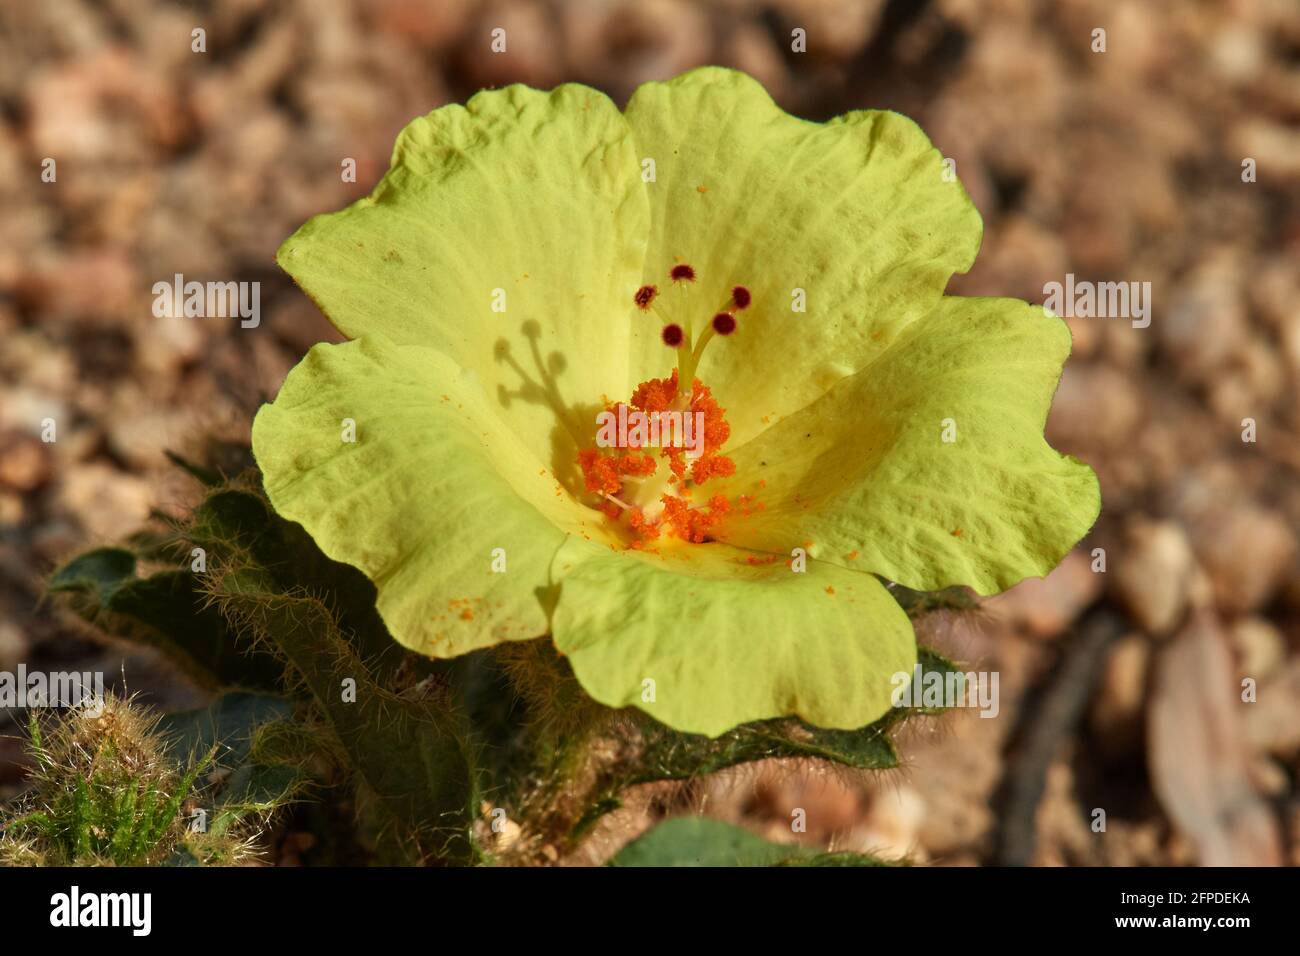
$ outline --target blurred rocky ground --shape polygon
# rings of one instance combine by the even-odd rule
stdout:
[[[973,668],[1000,673],[1000,712],[993,720],[965,712],[906,732],[903,771],[875,781],[780,766],[694,785],[671,798],[782,837],[954,865],[1030,860],[1041,864],[1300,863],[1300,25],[1295,0],[730,0],[590,0],[478,3],[467,0],[195,0],[49,0],[0,4],[0,671],[24,661],[101,667],[165,704],[191,693],[157,662],[97,646],[39,602],[43,574],[73,549],[115,540],[192,493],[162,456],[202,433],[241,435],[258,406],[312,342],[338,337],[272,262],[276,245],[308,217],[363,196],[384,170],[395,133],[412,117],[491,84],[589,82],[622,102],[637,84],[710,62],[748,70],[791,112],[819,120],[853,108],[894,108],[919,120],[966,184],[987,224],[979,262],[951,291],[1044,300],[1044,283],[1077,279],[1151,282],[1152,323],[1141,329],[1122,319],[1070,319],[1075,346],[1047,427],[1052,444],[1089,462],[1101,476],[1105,509],[1096,530],[1047,580],[1027,582],[975,612],[932,622],[930,640]],[[153,319],[151,284],[180,272],[188,278],[261,281],[263,324],[254,330],[227,319]],[[0,739],[0,796],[13,791],[21,771],[15,741]],[[488,53],[490,30],[507,29],[507,53]],[[792,29],[807,30],[807,53],[790,51]],[[343,157],[357,161],[356,184],[339,178]],[[58,441],[41,442],[40,421],[58,422]],[[206,30],[206,53],[191,52],[194,28]],[[795,808],[806,811],[806,833],[790,831]],[[1255,682],[1256,702],[1241,702],[1243,678]],[[1254,159],[1257,182],[1242,182],[1244,159]],[[44,159],[55,159],[56,181],[41,181]],[[1093,52],[1095,28],[1106,29],[1106,52]],[[1243,419],[1253,419],[1257,441],[1243,442]]]

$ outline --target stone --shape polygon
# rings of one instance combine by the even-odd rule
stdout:
[[[1195,563],[1193,551],[1181,526],[1170,521],[1154,521],[1139,517],[1129,523],[1119,553],[1112,555],[1113,567],[1108,577],[1116,596],[1142,629],[1155,636],[1166,635],[1179,623],[1187,606]]]
[[[1100,682],[1090,710],[1090,726],[1108,756],[1113,758],[1136,752],[1142,741],[1142,722],[1152,645],[1144,635],[1131,633],[1116,641],[1107,653]]]

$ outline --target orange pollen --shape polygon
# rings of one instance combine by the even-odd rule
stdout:
[[[624,477],[630,475],[648,476],[654,474],[657,464],[650,454],[624,454],[613,456],[602,455],[599,449],[584,449],[579,452],[579,464],[583,472],[585,486],[588,491],[606,495],[616,495],[621,490]]]
[[[692,543],[701,543],[709,539],[709,533],[723,518],[731,508],[725,496],[718,494],[710,499],[706,510],[691,508],[685,500],[671,495],[664,495],[663,500],[665,519],[671,526],[673,536]]]
[[[647,413],[681,412],[684,418],[691,414],[692,427],[703,428],[689,443],[663,444],[656,456],[650,448],[632,446],[630,436],[626,447],[580,449],[578,459],[586,490],[602,499],[597,507],[614,523],[624,523],[631,534],[630,548],[641,548],[665,536],[696,544],[713,539],[727,514],[750,515],[757,510],[748,496],[739,496],[734,503],[723,494],[714,494],[701,508],[691,505],[691,491],[714,477],[729,477],[735,474],[735,463],[720,451],[731,434],[724,410],[701,380],[693,380],[688,401],[679,391],[679,374],[675,368],[667,378],[646,380],[635,389],[624,411]],[[617,414],[622,403],[612,403],[606,410]],[[688,451],[700,453],[691,458]]]

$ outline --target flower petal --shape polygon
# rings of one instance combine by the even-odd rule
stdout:
[[[732,337],[709,346],[699,373],[728,412],[734,442],[741,443],[763,428],[764,416],[788,415],[882,352],[908,323],[929,313],[953,273],[968,270],[981,243],[982,221],[959,181],[945,181],[942,157],[914,121],[888,111],[852,112],[823,124],[796,119],[778,108],[758,82],[741,73],[711,66],[637,89],[626,110],[641,155],[655,160],[655,181],[647,185],[652,211],[651,236],[643,282],[662,284],[675,263],[690,263],[699,277],[689,289],[665,289],[661,307],[676,322],[693,321],[697,333],[729,299],[733,285],[745,286],[753,297]],[[634,345],[633,380],[662,374],[665,361],[656,323],[641,323]],[[806,312],[793,312],[795,289],[806,293]]]
[[[609,549],[571,536],[556,557],[554,572],[560,595],[553,616],[553,639],[589,695],[610,707],[636,706],[675,729],[715,736],[747,721],[792,715],[828,728],[858,728],[888,711],[894,673],[911,672],[916,660],[915,638],[908,617],[874,576],[812,561],[798,574],[783,562],[750,564],[752,554],[717,543],[688,546],[662,556]],[[644,698],[653,685],[653,702]]]
[[[378,587],[377,606],[392,635],[403,645],[430,656],[450,656],[500,641],[535,638],[549,626],[537,593],[549,583],[550,564],[567,531],[597,535],[596,514],[574,502],[532,452],[505,425],[476,378],[438,351],[369,336],[339,345],[319,344],[291,371],[273,404],[262,406],[253,424],[253,446],[269,498],[279,515],[301,523],[328,557],[359,567]],[[342,441],[346,418],[355,423],[355,442]],[[503,549],[505,573],[493,572],[496,548]]]
[[[1026,577],[1046,574],[1091,527],[1100,510],[1099,486],[1092,470],[1073,457],[1060,455],[1045,442],[1042,429],[1071,344],[1066,324],[1037,307],[1012,299],[945,297],[932,314],[908,327],[896,343],[871,365],[732,453],[737,477],[715,489],[725,494],[753,493],[765,506],[760,515],[725,526],[720,536],[734,545],[777,552],[809,539],[818,559],[873,572],[924,591],[965,584],[984,595],[1004,590]]]
[[[311,219],[281,246],[276,258],[347,337],[381,333],[395,342],[434,347],[479,376],[516,433],[549,465],[572,458],[575,442],[590,440],[593,409],[606,396],[624,396],[628,385],[627,350],[649,221],[645,192],[627,123],[606,95],[584,86],[567,85],[546,93],[519,86],[477,94],[466,106],[448,105],[410,123],[397,139],[389,172],[370,196],[341,211]]]

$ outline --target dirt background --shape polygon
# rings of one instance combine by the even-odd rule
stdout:
[[[1047,580],[1027,582],[979,610],[932,622],[930,639],[971,666],[1000,674],[1000,713],[990,720],[965,712],[908,731],[903,771],[867,780],[780,766],[699,784],[674,798],[776,837],[943,864],[1300,864],[1300,158],[1300,9],[1294,1],[737,0],[704,5],[672,0],[474,3],[469,0],[244,0],[180,3],[151,0],[3,0],[0,12],[0,671],[18,665],[100,667],[165,706],[188,704],[195,694],[157,661],[96,646],[40,602],[42,576],[73,549],[114,541],[191,493],[162,457],[200,431],[245,432],[254,410],[313,342],[338,337],[272,262],[276,245],[308,217],[362,197],[384,171],[394,136],[410,118],[492,84],[588,82],[623,102],[638,83],[713,62],[756,75],[789,112],[820,120],[852,108],[894,108],[917,119],[961,175],[987,224],[978,263],[950,291],[1043,300],[1043,284],[1065,278],[1151,282],[1153,322],[1143,330],[1122,319],[1072,319],[1075,345],[1048,426],[1051,443],[1086,460],[1101,476],[1105,509],[1096,530]],[[179,272],[188,278],[261,281],[263,324],[252,331],[226,319],[156,320],[150,286]],[[15,792],[22,770],[16,741],[0,739],[0,797]],[[507,29],[508,52],[489,53],[490,30]],[[57,443],[39,440],[43,417],[58,421]],[[342,158],[357,160],[357,183],[340,182]],[[807,53],[790,51],[793,28],[807,30]],[[207,53],[191,52],[193,28],[207,30]],[[57,181],[41,181],[44,158],[56,160]],[[795,808],[806,811],[807,832],[791,832]],[[1257,182],[1243,182],[1244,159],[1255,159]],[[1091,50],[1097,27],[1106,29],[1106,52]],[[1255,702],[1242,702],[1242,679],[1254,680]],[[1094,548],[1105,548],[1106,572],[1094,571]],[[1245,418],[1255,420],[1256,441],[1242,441]]]

